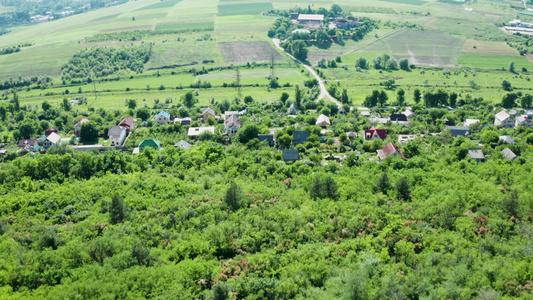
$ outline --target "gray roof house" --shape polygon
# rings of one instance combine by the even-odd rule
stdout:
[[[501,151],[502,154],[505,158],[513,160],[516,159],[517,155],[508,148],[506,148]]]
[[[450,130],[451,134],[453,137],[462,136],[466,137],[467,136],[470,134],[470,131],[469,127],[465,126],[447,126],[443,129],[446,130]]]
[[[310,136],[310,132],[308,131],[293,131],[293,145],[302,144],[306,142],[307,142],[307,138]]]
[[[499,139],[503,141],[508,144],[516,144],[515,140],[509,135],[502,135],[504,136],[499,136]]]
[[[482,151],[483,150],[469,150],[468,154],[470,157],[478,162],[483,162],[485,159],[485,157]]]
[[[110,142],[110,146],[122,146],[123,143],[127,134],[127,131],[125,127],[119,126],[113,126],[109,128],[108,133],[109,138]]]
[[[258,140],[261,141],[268,141],[266,142],[270,145],[268,146],[273,146],[274,144],[274,135],[270,134],[258,134]]]
[[[300,158],[298,150],[283,150],[282,152],[283,160],[286,161],[294,161],[302,159]]]
[[[180,141],[175,144],[174,143],[174,147],[179,148],[177,147],[184,149],[184,150],[188,150],[191,146],[192,145],[184,140],[182,140]]]

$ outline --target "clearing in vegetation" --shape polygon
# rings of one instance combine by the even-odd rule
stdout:
[[[470,39],[466,41],[461,50],[463,52],[467,52],[483,54],[492,54],[507,55],[511,55],[518,56],[519,52],[516,49],[512,48],[504,42],[500,42],[482,41]]]
[[[387,53],[399,60],[405,58],[409,59],[409,63],[422,66],[443,67],[451,67],[457,65],[457,58],[464,42],[464,40],[446,34],[441,32],[433,31],[411,30],[403,30],[359,50],[359,52],[374,53]]]
[[[246,15],[257,15],[264,11],[272,10],[273,8],[271,3],[249,3],[245,4],[234,4],[218,5],[218,16]]]
[[[275,61],[279,61],[283,60],[282,55],[272,47],[269,43],[265,42],[228,42],[226,43],[219,43],[219,46],[224,56],[224,60],[225,60],[227,64],[240,64],[250,62],[263,62],[270,61],[273,55]]]

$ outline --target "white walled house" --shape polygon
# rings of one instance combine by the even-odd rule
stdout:
[[[120,126],[113,126],[109,128],[108,134],[110,142],[110,146],[121,146],[123,143],[127,134],[127,132],[125,128]]]

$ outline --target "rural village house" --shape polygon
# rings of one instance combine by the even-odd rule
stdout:
[[[225,130],[227,134],[234,134],[239,130],[241,126],[239,117],[234,115],[230,115],[225,121]]]
[[[201,115],[201,121],[205,123],[208,117],[211,116],[215,118],[216,119],[218,119],[218,117],[215,112],[214,110],[209,107],[208,107],[204,109]]]
[[[474,124],[478,123],[481,121],[478,119],[465,119],[464,124],[464,126],[469,127]]]
[[[298,150],[283,150],[282,152],[282,156],[284,161],[296,161],[301,159],[299,155],[299,154]]]
[[[504,157],[508,159],[515,160],[517,156],[515,153],[508,148],[506,148],[501,151],[501,152]]]
[[[142,151],[147,147],[150,147],[156,150],[160,150],[161,148],[161,143],[159,140],[151,139],[145,139],[140,143],[138,148]]]
[[[381,161],[385,160],[387,157],[392,156],[396,156],[400,155],[403,160],[407,160],[407,159],[401,151],[391,142],[390,142],[382,149],[377,150],[377,155],[379,156],[380,160]]]
[[[532,125],[532,121],[525,115],[524,116],[520,116],[516,118],[515,124],[515,128],[521,125],[526,126],[530,126]]]
[[[504,128],[513,128],[515,123],[511,116],[506,112],[503,110],[501,111],[495,115],[495,118],[494,125],[497,126],[501,125]]]
[[[117,125],[123,127],[126,129],[126,134],[129,134],[134,128],[134,119],[130,117],[126,117]]]
[[[373,125],[370,129],[366,130],[365,131],[365,140],[371,140],[378,139],[385,140],[387,135],[386,130],[387,129],[376,129]]]
[[[398,140],[400,144],[405,144],[410,141],[415,139],[418,137],[415,135],[411,135],[399,134],[398,136]]]
[[[516,141],[509,135],[502,135],[504,136],[499,136],[499,140],[501,140],[508,144],[516,144]]]
[[[58,131],[56,129],[52,128],[50,129],[45,131],[45,135],[47,136],[53,133],[58,133]]]
[[[80,135],[80,131],[82,124],[89,122],[90,121],[86,118],[82,118],[80,121],[75,124],[74,129],[74,133],[77,137],[78,136]]]
[[[297,114],[297,110],[294,104],[291,104],[287,111],[288,114],[291,115],[295,115]]]
[[[478,162],[483,162],[485,159],[485,157],[482,151],[483,150],[470,150],[469,149],[468,154],[470,157]]]
[[[310,136],[310,132],[308,131],[293,131],[293,136],[292,134],[293,139],[293,143],[294,145],[303,144],[306,142],[307,142],[307,138]]]
[[[192,139],[197,139],[199,135],[200,135],[205,132],[209,132],[212,134],[216,133],[215,132],[215,127],[190,127],[188,131],[188,137]]]
[[[121,126],[113,126],[108,130],[108,134],[110,142],[110,146],[121,146],[123,143],[127,135],[126,128]]]
[[[171,121],[169,113],[163,110],[156,115],[155,120],[158,124],[166,124],[170,122]]]
[[[53,133],[46,137],[46,138],[43,142],[43,146],[45,150],[47,150],[53,145],[55,145],[60,142],[61,138],[57,133]]]
[[[274,144],[274,135],[270,134],[258,134],[258,140],[262,142],[263,141],[267,141],[267,142],[269,146],[273,146]]]
[[[316,122],[316,126],[317,125],[323,128],[327,128],[326,127],[331,125],[330,118],[323,114],[320,114]]]
[[[470,128],[466,126],[447,126],[443,129],[446,130],[450,130],[451,136],[455,138],[456,137],[461,136],[465,137],[469,135],[470,133]]]
[[[177,148],[178,148],[178,147],[184,150],[188,150],[191,146],[192,145],[184,140],[182,140],[180,141],[173,146]]]

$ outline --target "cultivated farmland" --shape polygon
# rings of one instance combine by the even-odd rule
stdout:
[[[263,62],[270,61],[273,57],[275,61],[279,61],[284,60],[280,53],[275,50],[269,43],[265,42],[229,42],[227,43],[220,43],[219,46],[224,56],[224,60],[229,64],[240,64],[250,62]]]
[[[410,30],[404,30],[399,32],[360,49],[360,52],[375,53],[387,53],[397,59],[407,58],[411,64],[423,66],[446,67],[457,66],[457,58],[464,42],[462,39],[451,36],[441,32],[432,31]]]

